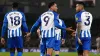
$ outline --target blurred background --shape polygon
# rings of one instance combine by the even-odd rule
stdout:
[[[39,16],[40,15],[44,12],[48,10],[48,7],[47,6],[49,2],[55,1],[58,5],[58,13],[60,14],[60,18],[63,19],[66,24],[67,28],[68,27],[72,26],[74,30],[76,27],[75,23],[75,19],[74,17],[76,12],[75,11],[75,3],[79,2],[83,2],[86,3],[86,11],[89,11],[93,16],[93,21],[91,29],[92,37],[92,41],[91,39],[92,43],[92,46],[91,46],[94,51],[96,48],[96,38],[99,36],[100,32],[100,21],[99,23],[100,19],[100,0],[0,0],[0,32],[1,34],[1,30],[2,26],[5,13],[9,12],[9,10],[10,12],[12,8],[11,8],[12,6],[10,5],[14,2],[18,2],[19,4],[19,11],[21,11],[25,13],[28,27],[29,27],[29,31],[30,29],[35,22],[38,18]],[[24,37],[23,36],[24,42],[24,49],[26,52],[30,50],[30,51],[34,49],[38,49],[39,47],[40,39],[38,37],[36,32],[35,31],[32,35],[31,40],[28,42],[26,42]],[[75,51],[75,40],[74,36],[73,39],[70,35],[70,33],[65,34],[67,35],[66,38],[66,43],[60,47],[67,49],[65,50],[67,51]],[[5,51],[6,50],[7,52],[7,47],[6,45],[4,46],[0,44],[0,47],[1,51]],[[5,39],[7,39],[7,36],[5,36]]]

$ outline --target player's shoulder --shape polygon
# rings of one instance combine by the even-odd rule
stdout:
[[[76,13],[75,15],[77,16],[81,16],[82,13],[86,11],[81,10],[83,11],[81,11]]]
[[[24,15],[24,13],[20,11],[16,10],[12,10],[14,11],[10,11],[6,14],[15,14],[15,13]]]
[[[47,11],[43,13],[42,12],[41,17],[44,16],[49,15],[50,16],[54,16],[54,13],[51,11]]]
[[[91,15],[92,15],[90,12],[86,11],[84,11],[84,13],[83,11],[81,15],[88,15],[86,14]]]

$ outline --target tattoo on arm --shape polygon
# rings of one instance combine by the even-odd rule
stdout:
[[[81,22],[78,22],[77,25],[77,33],[79,38],[80,38],[81,26]]]

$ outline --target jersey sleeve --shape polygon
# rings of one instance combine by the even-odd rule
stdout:
[[[5,15],[4,17],[2,29],[1,33],[1,37],[4,37],[5,33],[7,29],[8,23],[7,16]]]
[[[64,30],[62,30],[63,35],[62,38],[65,39],[66,37],[66,31]],[[62,26],[66,28],[66,26],[63,20],[62,22]]]
[[[81,22],[81,13],[79,13],[75,15],[75,18],[76,22]]]
[[[54,13],[54,23],[55,27],[59,28],[60,29],[65,30],[66,28],[59,25],[58,18],[58,14]]]
[[[35,29],[39,27],[41,23],[41,17],[38,18],[38,19],[32,27],[30,31],[31,33],[35,31]]]
[[[22,24],[23,30],[24,32],[28,32],[28,28],[26,23],[26,19],[24,14],[22,14],[23,18],[22,16]]]

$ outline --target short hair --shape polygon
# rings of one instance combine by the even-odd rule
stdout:
[[[12,3],[12,8],[18,8],[18,4],[19,3],[16,2]]]
[[[55,3],[56,5],[56,2],[51,2],[48,4],[48,8],[52,8],[50,7],[54,5]]]
[[[75,3],[81,5],[85,7],[85,3],[83,2],[77,2],[79,3]]]

